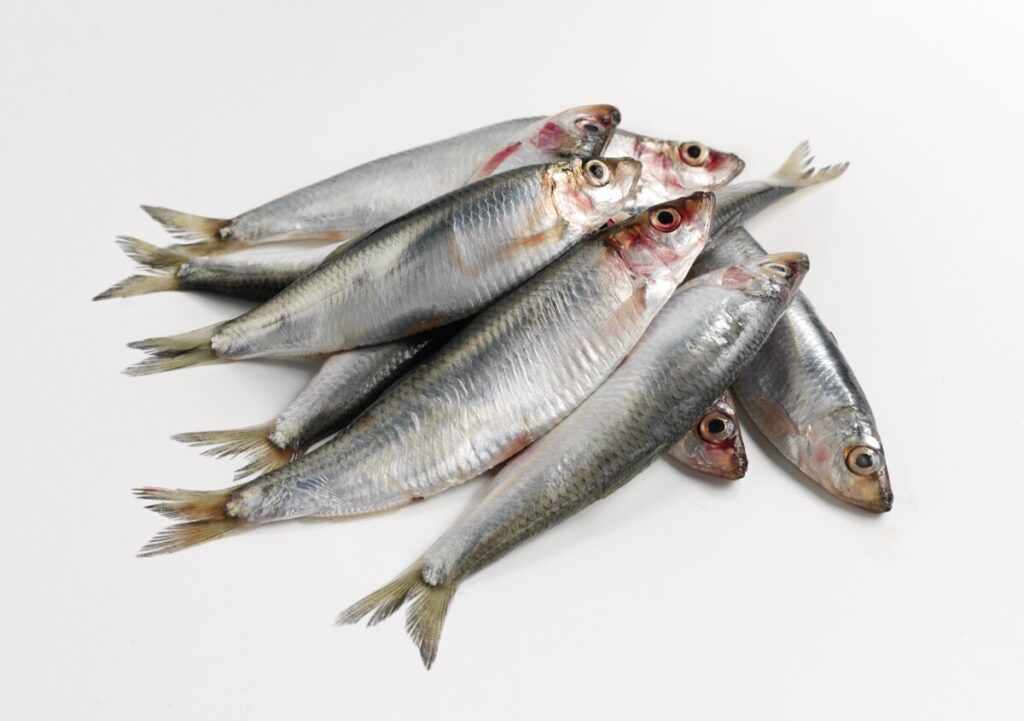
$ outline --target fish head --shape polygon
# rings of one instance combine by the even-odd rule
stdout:
[[[702,279],[698,277],[697,282],[714,283],[728,289],[742,290],[745,294],[752,297],[779,298],[788,303],[795,293],[809,269],[809,259],[805,254],[797,252],[769,254],[747,264],[726,266],[710,273]]]
[[[871,418],[862,411],[852,406],[846,406],[814,420],[801,430],[797,448],[798,464],[802,471],[831,494],[859,508],[878,513],[888,512],[892,507],[893,497],[883,449]]]
[[[670,454],[690,468],[717,477],[730,480],[742,478],[746,472],[748,464],[741,432],[731,396],[727,394],[715,402],[704,414],[694,427],[670,449]]]
[[[621,119],[621,115],[618,109],[610,105],[599,104],[574,107],[545,119],[532,129],[528,142],[541,151],[552,155],[587,158],[598,156],[603,152]]]
[[[744,162],[738,155],[712,148],[697,141],[673,142],[669,156],[671,169],[677,181],[684,189],[714,189],[726,185],[742,172],[745,166]]]
[[[569,223],[593,230],[601,226],[621,209],[634,190],[640,176],[641,164],[632,158],[593,158],[589,159],[577,159],[558,164],[552,168],[550,177],[553,187],[553,199],[558,213]]]
[[[692,263],[704,248],[708,239],[716,201],[713,193],[701,191],[653,206],[635,217],[634,227],[641,233],[658,259],[675,273],[678,283],[682,280]]]
[[[735,154],[717,150],[695,141],[680,142],[649,139],[639,139],[632,152],[643,162],[643,184],[645,192],[649,195],[648,201],[672,198],[696,190],[713,190],[726,185],[744,169],[744,162]]]

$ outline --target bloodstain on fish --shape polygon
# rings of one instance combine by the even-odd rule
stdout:
[[[505,160],[516,152],[522,145],[521,141],[517,141],[502,149],[488,160],[473,176],[472,180],[478,180],[490,176]]]

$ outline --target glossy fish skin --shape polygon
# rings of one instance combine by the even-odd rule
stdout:
[[[748,462],[732,395],[727,391],[709,407],[699,421],[669,448],[668,455],[692,470],[728,480],[735,480],[744,477],[748,466]]]
[[[756,426],[783,455],[829,493],[853,505],[872,512],[886,512],[892,508],[893,496],[880,435],[867,398],[834,338],[803,293],[798,293],[768,342],[733,385],[734,393]],[[766,252],[744,228],[718,235],[695,265],[695,273],[738,262],[745,262],[763,256]]]
[[[507,121],[371,161],[283,196],[229,220],[208,219],[149,206],[143,208],[171,232],[185,239],[201,241],[184,247],[197,254],[222,252],[253,244],[299,239],[346,240],[391,220],[480,177],[533,164],[556,162],[569,158],[598,156],[620,120],[619,111],[610,105],[591,105],[567,110],[548,118]],[[503,153],[497,165],[494,156]]]
[[[451,331],[443,330],[429,337],[422,337],[358,349],[329,357],[295,399],[269,423],[245,428],[221,431],[206,431],[178,434],[174,439],[195,446],[209,446],[203,454],[217,457],[244,455],[251,460],[236,472],[235,479],[239,480],[275,469],[303,454],[313,445],[351,422],[401,376],[437,348],[451,335]]]
[[[233,320],[178,336],[149,339],[129,345],[153,356],[128,370],[129,374],[145,374],[205,362],[265,357],[296,358],[329,354],[356,347],[386,343],[469,317],[543,268],[616,213],[635,185],[640,165],[632,159],[593,159],[523,168],[488,178],[442,197],[370,233],[350,251],[332,257],[267,302]]]
[[[371,625],[387,617],[408,600],[410,604],[407,626],[427,667],[433,664],[448,603],[462,580],[527,540],[623,486],[680,436],[728,386],[764,342],[807,268],[807,257],[797,253],[778,255],[754,264],[723,269],[684,285],[664,308],[615,373],[559,425],[511,461],[495,476],[485,495],[406,572],[395,581],[339,615],[339,623],[352,623],[372,612]]]
[[[358,515],[397,507],[465,482],[515,455],[573,410],[614,370],[675,290],[706,241],[715,199],[708,193],[700,193],[656,207],[620,225],[603,230],[481,314],[427,362],[416,367],[334,439],[305,456],[248,484],[212,493],[142,488],[141,497],[161,501],[153,510],[190,522],[170,527],[143,550],[143,556],[170,551],[219,535],[235,526],[304,517]]]

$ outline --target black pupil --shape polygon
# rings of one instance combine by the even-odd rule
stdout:
[[[855,459],[855,464],[859,467],[863,469],[870,468],[873,464],[873,459],[870,454],[866,453],[860,453]]]
[[[699,158],[702,152],[700,146],[692,145],[687,148],[687,155],[693,159]]]
[[[656,217],[659,224],[666,226],[670,225],[674,220],[673,214],[670,211],[664,210],[658,213]]]
[[[709,432],[716,435],[725,431],[725,422],[721,419],[712,419],[708,424],[708,428]]]
[[[583,129],[589,132],[594,133],[598,132],[600,129],[599,127],[591,123],[587,123],[583,125]]]
[[[599,180],[603,178],[605,174],[605,171],[603,166],[599,164],[594,164],[590,166],[590,172],[595,178]]]

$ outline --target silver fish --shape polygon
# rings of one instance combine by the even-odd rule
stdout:
[[[571,412],[614,370],[675,290],[706,241],[715,199],[710,193],[699,193],[653,208],[616,227],[602,231],[481,314],[429,361],[415,368],[334,439],[300,459],[248,483],[221,491],[199,492],[147,488],[137,491],[140,497],[159,501],[152,510],[185,521],[160,532],[142,551],[142,556],[167,552],[213,538],[242,525],[253,525],[294,518],[359,515],[397,507],[465,482],[515,455]]]
[[[721,394],[763,343],[807,269],[807,257],[796,253],[772,256],[754,264],[723,269],[690,282],[676,293],[615,373],[565,420],[508,464],[496,475],[483,497],[411,567],[390,584],[353,605],[338,617],[338,623],[353,623],[370,614],[370,624],[376,624],[410,602],[406,626],[429,669],[436,657],[441,631],[450,601],[462,580],[534,536],[618,489],[641,471],[695,421],[713,399]]]
[[[267,302],[232,320],[178,336],[148,339],[129,345],[153,356],[127,369],[130,375],[147,374],[207,362],[265,357],[278,358],[310,357],[404,338],[472,315],[540,270],[614,215],[634,188],[641,167],[636,160],[622,159],[577,160],[545,166],[530,166],[487,178],[435,200],[367,235],[355,248],[330,259]]]
[[[251,460],[235,473],[235,480],[239,480],[278,468],[304,453],[313,445],[348,424],[372,403],[388,387],[431,351],[437,348],[450,333],[443,333],[438,336],[399,341],[388,344],[357,349],[328,358],[295,399],[271,421],[265,424],[232,430],[191,432],[174,435],[174,439],[195,446],[212,446],[203,453],[217,458],[246,454]]]
[[[262,302],[268,300],[299,278],[317,268],[338,246],[334,244],[272,253],[239,253],[222,256],[193,256],[179,249],[159,247],[136,238],[121,236],[116,240],[124,252],[152,273],[144,275],[134,275],[120,281],[96,296],[94,300],[131,296],[171,290],[207,291],[244,299]]]
[[[874,512],[886,512],[892,508],[893,495],[880,435],[867,398],[833,336],[818,316],[805,294],[799,292],[763,349],[732,385],[734,392],[756,426],[784,456],[829,493],[857,507]],[[718,235],[695,265],[695,272],[763,257],[766,252],[744,228]]]
[[[731,394],[727,391],[707,409],[698,422],[669,448],[668,454],[687,468],[720,478],[731,480],[742,478],[746,472],[748,463],[739,423],[735,413],[735,405]]]
[[[599,156],[620,119],[619,111],[611,105],[591,105],[567,110],[548,118],[506,121],[375,160],[288,194],[231,219],[201,217],[159,207],[143,206],[144,210],[174,235],[191,242],[181,248],[192,254],[221,253],[254,244],[298,239],[345,241],[377,227],[475,179],[529,165],[554,162],[568,158]]]

